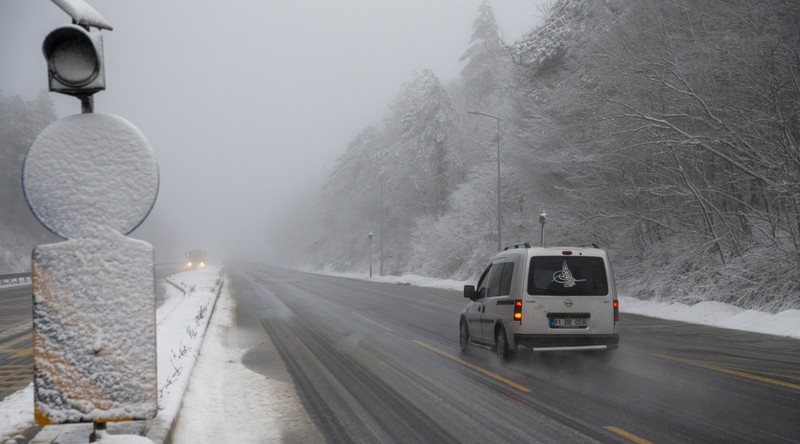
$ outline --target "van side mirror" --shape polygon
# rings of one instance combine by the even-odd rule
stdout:
[[[465,285],[464,288],[464,297],[469,299],[473,301],[477,300],[479,295],[476,291],[475,286],[471,285]]]

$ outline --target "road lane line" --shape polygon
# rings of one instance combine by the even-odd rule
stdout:
[[[33,348],[31,347],[27,347],[29,348],[20,349],[16,350],[13,354],[9,355],[6,359],[12,360],[22,358],[28,356],[32,356],[32,352]]]
[[[354,314],[363,320],[372,324],[388,332],[393,332],[393,330],[379,323],[365,317],[359,314],[354,312]]]
[[[10,337],[17,335],[23,332],[32,330],[32,322],[21,324],[15,326],[1,332],[0,333],[0,341],[3,341]]]
[[[761,376],[743,371],[731,369],[688,359],[659,354],[652,354],[653,356],[672,361],[686,364],[719,372],[747,378],[771,384],[793,389],[800,390],[800,384],[797,384]]]
[[[640,437],[615,426],[605,426],[604,429],[627,439],[635,443],[640,444],[653,444],[652,442],[646,439]]]
[[[17,349],[16,345],[25,341],[32,342],[32,336],[24,335],[15,339],[4,342],[0,342],[0,352],[16,351]]]
[[[530,393],[531,389],[510,380],[504,377],[461,359],[453,355],[418,340],[414,340],[413,342],[429,350],[455,362],[463,365],[469,368],[516,389],[526,393]]]

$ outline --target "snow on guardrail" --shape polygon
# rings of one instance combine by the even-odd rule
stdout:
[[[31,273],[29,272],[27,273],[20,273],[12,274],[0,275],[0,287],[15,285],[26,285],[31,283]]]

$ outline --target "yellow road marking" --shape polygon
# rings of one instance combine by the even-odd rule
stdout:
[[[731,369],[688,359],[680,358],[659,354],[652,354],[652,355],[663,359],[686,364],[698,367],[755,380],[767,383],[797,390],[800,390],[800,384],[797,384],[761,376],[743,371]]]
[[[752,370],[749,372],[758,375],[773,376],[781,378],[797,380],[800,380],[800,376],[796,376],[784,374],[767,372],[764,372],[756,370]],[[726,367],[727,369],[737,371],[747,372],[747,370],[735,367]]]
[[[32,341],[32,337],[28,335],[24,335],[17,338],[0,344],[0,352],[9,351],[13,351],[17,349],[12,346],[20,343],[26,341]]]
[[[526,393],[530,393],[531,389],[510,380],[504,377],[461,359],[453,355],[418,340],[414,340],[413,342],[429,350],[455,362],[463,365],[469,368],[516,389]]]
[[[3,390],[15,388],[22,386],[22,387],[34,381],[32,376],[27,376],[13,379],[0,384],[0,389],[5,389]]]
[[[605,426],[604,429],[627,439],[635,443],[640,444],[653,444],[652,442],[646,439],[640,437],[615,426]]]
[[[22,369],[33,367],[31,365],[27,364],[14,364],[12,365],[4,365],[0,366],[0,374],[3,374],[14,373]]]
[[[31,347],[27,347],[29,348],[21,349],[17,350],[16,352],[7,357],[7,359],[16,359],[31,355],[32,355],[32,352],[33,348]]]
[[[393,332],[393,330],[367,318],[357,313],[353,313],[357,316],[363,320],[372,324],[388,332]]]

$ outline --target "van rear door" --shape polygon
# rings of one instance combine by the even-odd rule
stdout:
[[[544,310],[538,310],[525,318],[535,322],[536,330],[541,333],[560,334],[608,334],[614,332],[612,283],[609,279],[604,257],[584,255],[563,255],[531,257],[527,289],[528,294],[535,297]]]

